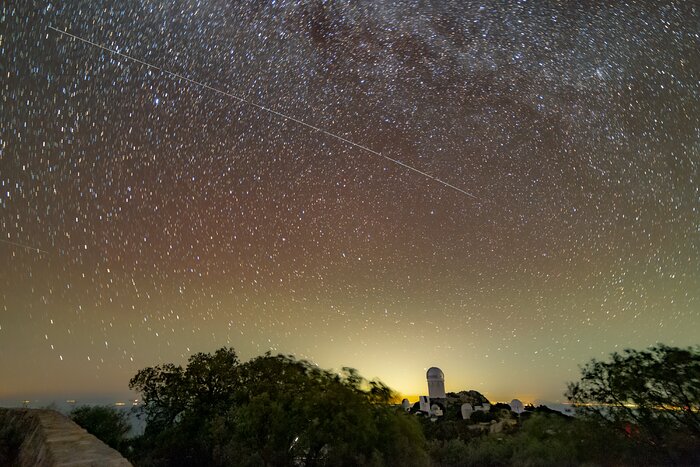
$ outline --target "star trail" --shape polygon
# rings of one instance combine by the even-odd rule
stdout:
[[[406,394],[425,393],[425,369],[435,365],[445,371],[447,390],[477,389],[492,400],[562,400],[566,382],[578,378],[578,364],[626,347],[642,348],[656,342],[682,346],[697,344],[700,313],[700,12],[693,2],[364,2],[179,0],[172,2],[18,2],[1,6],[0,259],[0,399],[127,393],[127,381],[141,368],[163,362],[184,362],[190,354],[232,345],[244,359],[269,351],[291,353],[330,369],[350,365]]]

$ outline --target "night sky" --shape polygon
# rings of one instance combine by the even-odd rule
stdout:
[[[232,345],[244,360],[271,350],[307,358],[326,368],[355,367],[366,377],[377,377],[404,394],[425,394],[425,369],[435,365],[445,370],[447,390],[477,389],[492,400],[562,400],[566,382],[579,378],[578,365],[626,347],[642,348],[657,342],[681,346],[700,342],[700,7],[694,2],[437,1],[433,2],[105,1],[7,2],[0,9],[0,399],[128,393],[127,382],[140,368],[166,362],[184,363],[191,353]],[[367,150],[195,84],[58,33],[51,26],[289,116],[371,149]],[[392,158],[459,188],[454,189],[382,157]]]

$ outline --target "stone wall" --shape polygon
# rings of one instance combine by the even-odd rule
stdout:
[[[67,417],[53,410],[37,409],[0,409],[0,424],[6,443],[12,442],[13,436],[18,446],[5,446],[5,451],[15,456],[14,465],[21,467],[56,467],[63,466],[86,467],[90,466],[121,467],[132,465],[117,452],[79,426]]]

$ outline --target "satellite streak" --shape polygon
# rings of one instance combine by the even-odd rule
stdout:
[[[60,34],[67,36],[139,64],[140,64],[176,78],[225,96],[235,99],[241,103],[246,104],[279,117],[286,120],[292,121],[313,130],[324,134],[367,152],[373,155],[381,157],[395,164],[403,167],[470,197],[474,199],[479,199],[478,197],[466,191],[427,173],[396,159],[390,157],[331,132],[275,110],[253,102],[241,97],[208,85],[200,81],[195,80],[144,61],[97,43],[51,26],[47,27]]]
[[[38,253],[50,254],[49,253],[49,252],[45,250],[36,247],[15,242],[3,239],[0,239],[0,242],[15,246],[29,250],[32,250]]]

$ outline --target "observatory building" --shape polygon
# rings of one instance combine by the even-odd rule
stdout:
[[[446,399],[444,377],[444,373],[438,367],[432,367],[428,369],[426,376],[427,376],[427,380],[429,397],[431,400],[436,399]]]

